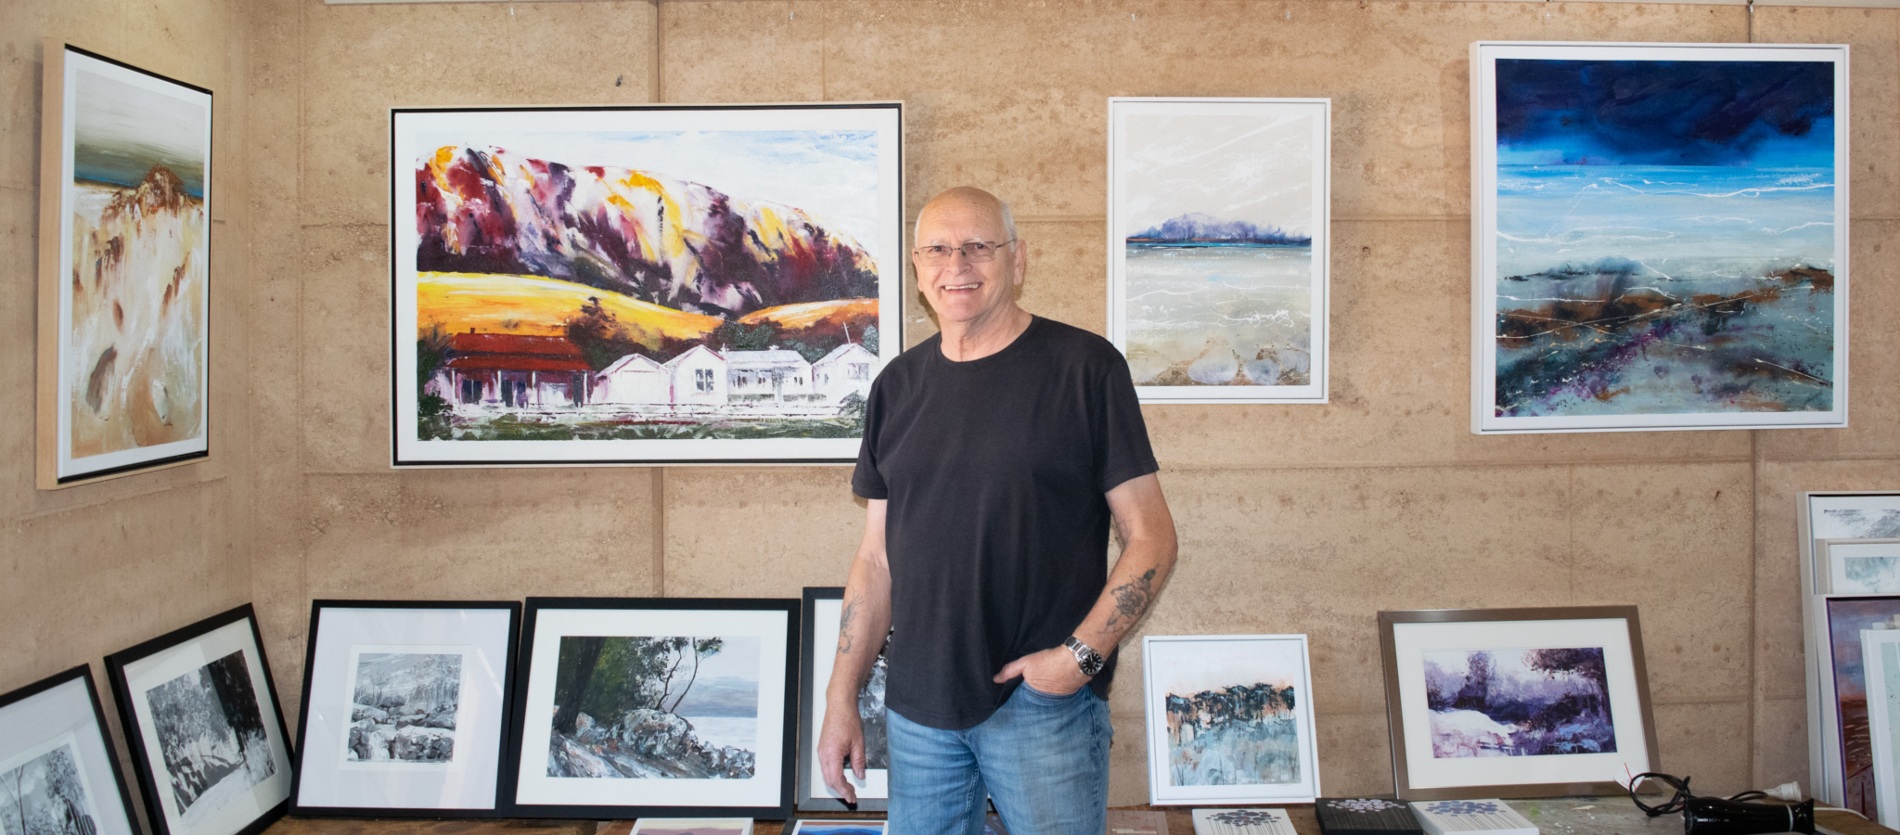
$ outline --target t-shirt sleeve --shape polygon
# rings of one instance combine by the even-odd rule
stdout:
[[[884,500],[889,498],[888,487],[877,465],[876,447],[877,431],[881,425],[882,403],[881,388],[875,379],[867,399],[863,435],[857,460],[851,480],[853,492],[860,497],[872,500]]]
[[[1110,357],[1099,383],[1102,389],[1103,417],[1100,437],[1103,445],[1100,489],[1104,494],[1130,479],[1159,471],[1158,463],[1153,453],[1131,374],[1125,359],[1119,351],[1110,349]]]

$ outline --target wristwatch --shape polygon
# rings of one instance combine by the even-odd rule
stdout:
[[[1105,664],[1104,656],[1072,635],[1065,640],[1064,646],[1072,652],[1082,673],[1092,678],[1101,672]]]

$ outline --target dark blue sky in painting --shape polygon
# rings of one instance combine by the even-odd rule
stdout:
[[[1792,167],[1832,167],[1835,99],[1832,62],[1641,61],[1500,59],[1496,62],[1497,132],[1501,162],[1554,165],[1651,165]]]

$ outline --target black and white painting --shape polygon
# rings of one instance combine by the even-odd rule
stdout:
[[[364,652],[356,653],[351,690],[351,721],[343,751],[345,762],[362,763],[439,765],[453,762],[463,676],[463,655],[453,652]]]
[[[834,668],[842,614],[842,587],[809,587],[804,590],[804,661],[801,667],[801,742],[798,761],[798,808],[811,811],[836,811],[848,808],[824,783],[817,754],[817,736],[827,714],[826,690]],[[857,705],[866,749],[866,776],[860,781],[847,767],[844,778],[852,783],[858,799],[856,810],[883,810],[888,796],[888,733],[885,700],[888,638],[873,662],[872,670],[858,693]]]
[[[755,775],[758,744],[758,638],[703,636],[569,636],[561,639],[547,776],[561,778],[749,778]]]
[[[29,756],[25,761],[0,767],[0,835],[94,835],[98,830],[96,811],[70,739],[60,739],[49,749]]]
[[[243,651],[239,650],[148,690],[146,696],[161,748],[160,752],[169,781],[169,799],[179,816],[191,821],[194,808],[217,808],[234,795],[248,795],[249,790],[277,772],[264,722]]]

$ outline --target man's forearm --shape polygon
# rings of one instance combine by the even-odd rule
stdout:
[[[1098,600],[1075,632],[1077,638],[1105,655],[1131,632],[1152,607],[1173,571],[1179,549],[1172,519],[1154,475],[1131,481],[1108,494],[1114,514],[1114,532],[1123,549]]]

